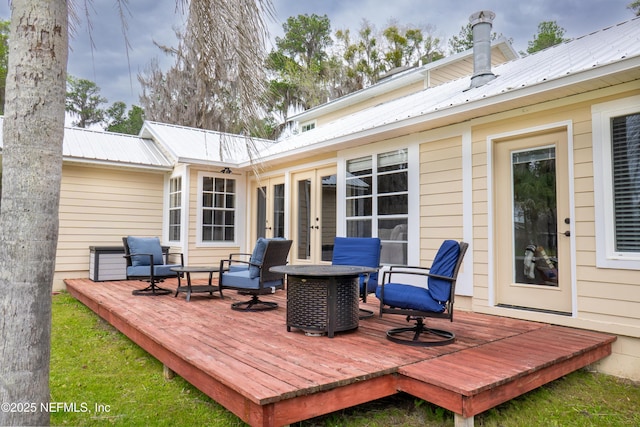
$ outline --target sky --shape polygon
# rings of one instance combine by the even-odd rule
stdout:
[[[430,26],[433,34],[446,42],[468,24],[470,15],[481,10],[492,10],[496,15],[493,24],[493,31],[513,40],[515,51],[526,51],[527,45],[537,32],[538,23],[545,21],[555,21],[566,30],[565,38],[579,37],[633,18],[633,13],[627,7],[631,0],[380,0],[272,0],[276,15],[267,21],[272,40],[283,35],[282,24],[288,17],[306,14],[328,15],[333,31],[348,29],[356,33],[365,19],[381,31],[393,20],[401,25]],[[183,26],[184,17],[176,7],[177,0],[129,0],[126,14],[128,50],[123,35],[123,28],[115,0],[92,0],[92,7],[88,12],[91,28],[89,33],[85,12],[80,13],[81,19],[72,38],[68,66],[68,74],[93,81],[100,87],[100,94],[109,100],[105,107],[117,101],[124,101],[128,107],[139,104],[140,86],[136,76],[143,72],[153,58],[157,58],[165,71],[172,65],[172,60],[161,53],[154,43],[175,46],[175,34],[173,28]],[[0,1],[0,19],[10,19],[8,0]]]

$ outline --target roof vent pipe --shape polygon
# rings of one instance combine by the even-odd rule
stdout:
[[[495,18],[495,13],[491,11],[480,11],[471,15],[469,19],[472,27],[473,37],[473,45],[474,73],[471,79],[471,87],[479,87],[496,78],[491,69],[491,32],[493,19]]]

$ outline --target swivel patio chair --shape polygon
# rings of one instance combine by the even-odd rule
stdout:
[[[406,316],[407,322],[415,321],[415,326],[394,328],[386,332],[387,339],[397,343],[415,346],[436,346],[448,344],[455,341],[455,334],[449,331],[427,327],[424,322],[424,318],[436,318],[453,320],[455,289],[458,272],[465,254],[468,247],[468,243],[446,240],[442,244],[433,261],[431,268],[407,266],[393,266],[384,273],[382,282],[376,291],[376,295],[380,301],[380,317],[384,314],[398,314]]]
[[[122,237],[126,262],[126,279],[129,280],[135,279],[149,282],[149,286],[143,289],[131,291],[133,295],[166,295],[173,291],[159,287],[157,283],[162,282],[167,278],[177,277],[179,275],[170,268],[184,266],[183,254],[174,254],[180,256],[180,263],[169,264],[169,248],[161,246],[159,238],[155,237],[141,237],[127,236],[129,237]]]
[[[380,268],[381,240],[378,238],[341,237],[335,237],[334,242],[332,265],[350,265]],[[374,293],[378,285],[378,272],[360,275],[359,281],[360,291],[360,297],[365,304],[368,293]],[[366,309],[360,308],[360,318],[367,318],[373,316],[374,312]]]
[[[231,305],[232,309],[240,311],[262,311],[276,309],[279,305],[274,302],[263,301],[259,299],[260,295],[275,293],[276,289],[283,289],[285,281],[284,274],[268,271],[271,267],[279,265],[286,265],[288,255],[292,242],[292,240],[259,238],[249,260],[243,260],[232,256],[237,254],[232,254],[229,259],[223,259],[220,263],[219,284],[221,292],[225,289],[233,289],[244,295],[252,295],[251,301],[237,302]]]

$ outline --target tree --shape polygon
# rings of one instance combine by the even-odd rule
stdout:
[[[456,53],[463,52],[472,48],[473,46],[473,32],[471,23],[470,23],[463,27],[462,26],[458,36],[453,35],[449,41],[449,46],[452,53]]]
[[[289,17],[283,25],[284,37],[276,37],[276,49],[270,52],[266,60],[266,67],[272,75],[269,84],[269,89],[266,108],[285,122],[290,109],[311,108],[327,101],[337,89],[336,78],[341,72],[341,63],[330,57],[328,49],[333,43],[331,36],[331,25],[328,17],[313,14]]]
[[[0,21],[0,115],[4,114],[5,94],[7,71],[9,48],[8,44],[9,40],[10,21]]]
[[[132,105],[131,109],[127,112],[127,108],[125,103],[121,101],[117,101],[105,111],[105,117],[106,123],[104,129],[107,131],[134,135],[138,135],[144,123],[144,111],[140,106]]]
[[[41,405],[50,401],[49,376],[51,312],[51,297],[58,232],[58,215],[62,162],[62,148],[65,114],[65,89],[68,46],[68,20],[67,0],[34,1],[30,0],[12,0],[11,5],[11,41],[8,64],[2,159],[2,199],[0,205],[0,309],[2,316],[0,323],[0,402],[31,402],[36,406],[20,412],[0,410],[0,425],[49,425],[48,413],[41,410]]]
[[[102,122],[104,118],[104,110],[98,107],[102,104],[106,103],[107,99],[99,95],[100,89],[94,82],[85,79],[68,76],[67,81],[66,103],[65,110],[73,115],[77,116],[79,119],[73,122],[73,126],[84,128]]]
[[[29,403],[22,411],[0,411],[0,425],[49,425],[49,414],[40,407],[50,402],[49,377],[51,314],[51,295],[58,237],[58,216],[62,167],[62,147],[64,131],[68,36],[69,0],[11,0],[11,41],[8,65],[2,159],[2,191],[0,209],[0,311],[0,403]],[[256,46],[245,45],[251,38],[247,34],[261,34],[263,30],[260,6],[269,7],[269,0],[237,0],[233,2],[222,0],[191,0],[190,7],[195,6],[202,19],[196,23],[201,26],[195,36],[201,46],[216,46],[202,54],[209,58],[237,58],[239,69],[256,68],[252,55]],[[205,23],[219,26],[227,34],[223,39],[214,27]],[[249,77],[238,69],[238,78]]]
[[[137,76],[144,90],[140,98],[147,119],[212,130],[250,135],[255,125],[255,121],[263,112],[263,98],[265,91],[265,82],[260,65],[264,57],[266,26],[262,18],[262,12],[269,13],[270,4],[268,0],[239,0],[231,2],[222,0],[201,0],[188,2],[188,18],[184,33],[177,31],[178,47],[159,46],[161,50],[175,59],[175,63],[166,73],[161,70],[156,59],[152,61],[144,74]],[[246,149],[253,153],[253,148],[249,140]]]
[[[556,21],[544,21],[538,24],[538,33],[535,35],[533,40],[528,42],[527,54],[528,52],[530,54],[547,48],[564,42],[570,40],[563,38],[565,30],[558,25]]]
[[[640,16],[640,0],[635,0],[626,7],[634,12],[636,16]]]

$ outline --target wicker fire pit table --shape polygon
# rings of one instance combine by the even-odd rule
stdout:
[[[325,333],[332,339],[336,331],[344,331],[357,328],[359,320],[359,275],[378,271],[374,268],[355,266],[333,265],[287,265],[271,267],[270,271],[287,274],[287,314],[286,318],[287,332],[294,328],[301,329],[308,335],[321,335]]]

